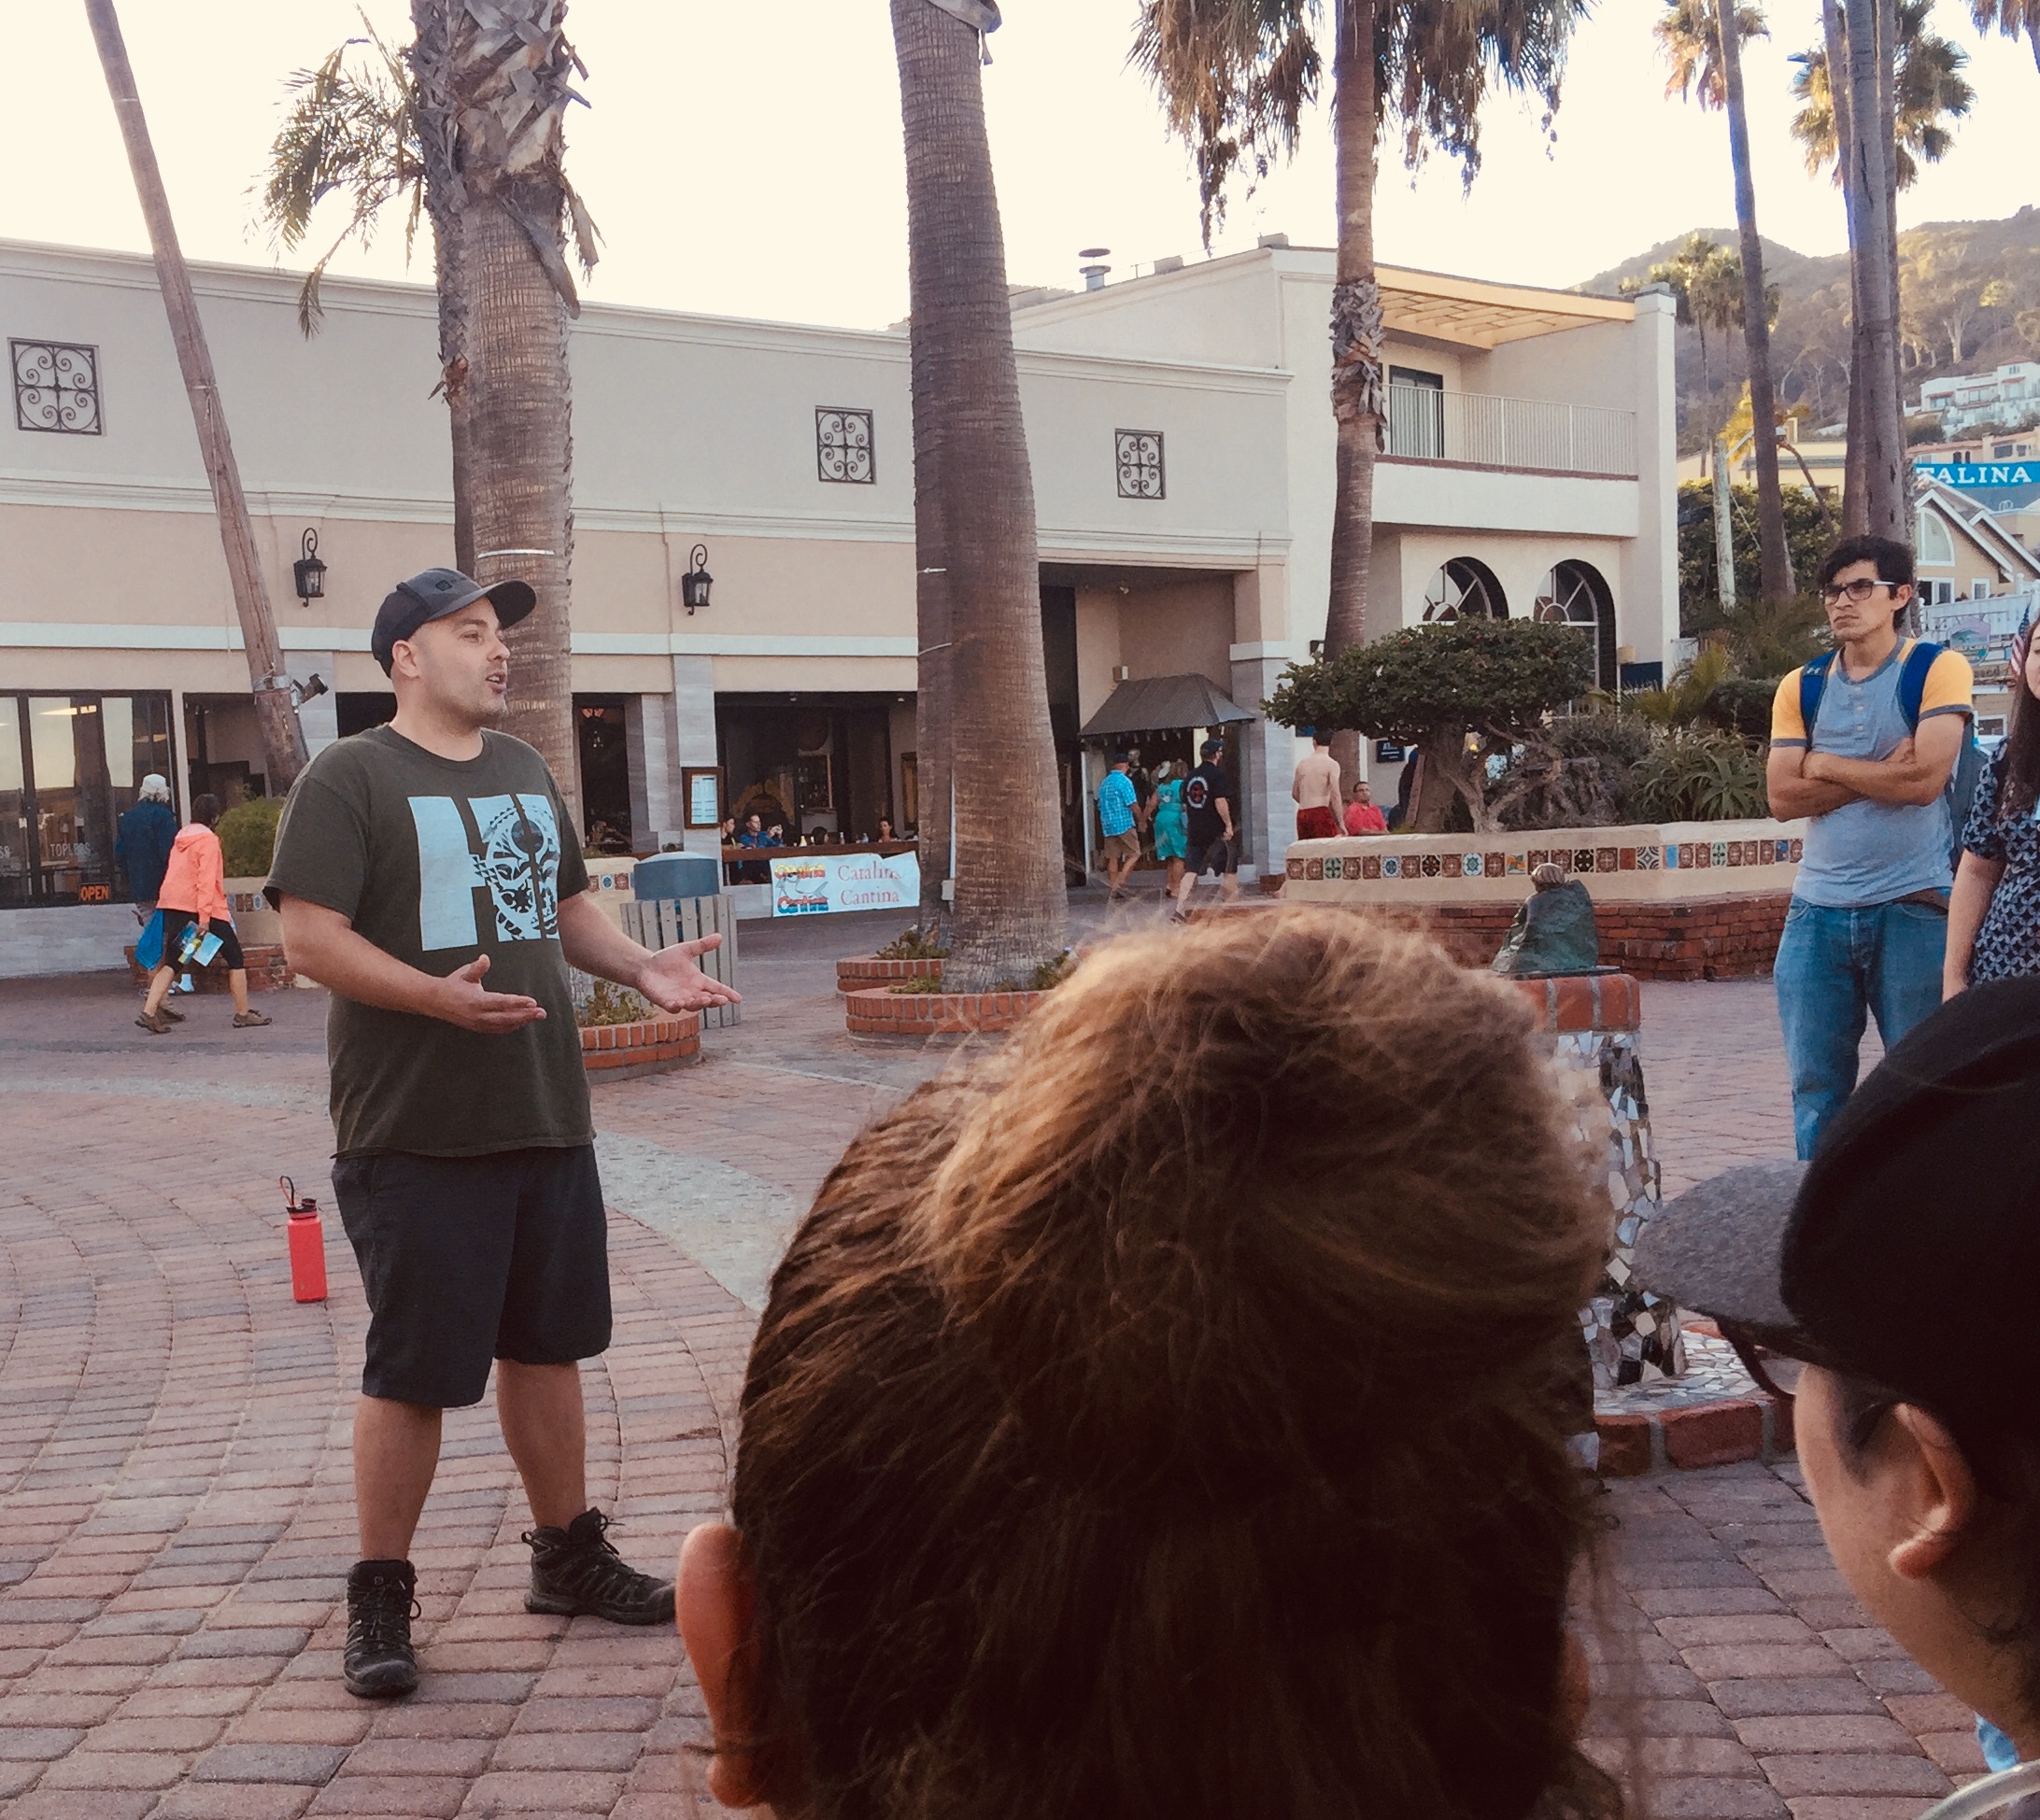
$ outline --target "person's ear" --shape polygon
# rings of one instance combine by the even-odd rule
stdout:
[[[714,1522],[698,1525],[686,1538],[680,1555],[676,1585],[675,1622],[701,1686],[715,1746],[707,1770],[708,1789],[718,1802],[732,1809],[756,1807],[767,1800],[761,1758],[755,1748],[762,1713],[752,1630],[755,1589],[741,1533],[728,1523]]]
[[[1974,1473],[1950,1433],[1934,1416],[1916,1406],[1900,1403],[1891,1412],[1904,1508],[1898,1514],[1901,1534],[1889,1550],[1888,1562],[1894,1575],[1908,1580],[1927,1579],[1948,1562],[1976,1518],[1979,1493]]]

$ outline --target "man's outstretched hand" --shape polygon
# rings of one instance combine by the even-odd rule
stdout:
[[[542,1005],[529,996],[487,992],[483,981],[490,966],[489,956],[483,954],[440,981],[441,992],[433,1014],[462,1028],[483,1034],[507,1034],[547,1016]]]
[[[741,995],[735,989],[704,974],[699,965],[699,956],[720,946],[721,936],[712,935],[655,952],[647,956],[634,983],[635,989],[660,1009],[669,1012],[698,1010],[741,1002]]]

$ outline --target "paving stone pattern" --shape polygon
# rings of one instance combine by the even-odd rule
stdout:
[[[293,1820],[300,1814],[420,1816],[600,1813],[638,1820],[692,1813],[699,1700],[674,1636],[524,1614],[529,1515],[488,1405],[449,1416],[444,1460],[418,1542],[423,1688],[408,1702],[367,1706],[341,1687],[342,1578],[355,1553],[347,1433],[365,1319],[356,1273],[329,1201],[320,993],[274,994],[272,1028],[234,1033],[220,1004],[200,1000],[176,1038],[135,1030],[133,994],[116,977],[0,983],[0,1098],[9,1167],[0,1180],[0,1809],[12,1820]],[[772,1244],[859,1124],[954,1055],[861,1048],[844,1035],[831,964],[896,932],[859,921],[745,934],[744,1024],[706,1034],[701,1067],[600,1088],[597,1120],[652,1222],[612,1210],[616,1345],[587,1372],[592,1496],[623,1520],[618,1544],[640,1565],[667,1563],[687,1527],[722,1508],[742,1366]],[[1963,1713],[1866,1624],[1830,1567],[1792,1471],[1747,1465],[1619,1484],[1596,1640],[1595,1752],[1641,1772],[1639,1812],[1669,1820],[1907,1820],[1977,1763]],[[1645,1054],[1660,1150],[1673,1188],[1732,1158],[1790,1147],[1767,986],[1741,983],[1646,987]],[[328,1207],[329,1304],[291,1302],[276,1175],[287,1172]],[[751,1209],[749,1235],[715,1224],[717,1195]]]

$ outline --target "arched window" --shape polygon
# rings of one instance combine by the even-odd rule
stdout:
[[[1923,508],[1919,512],[1916,545],[1919,561],[1923,564],[1940,567],[1952,567],[1954,560],[1953,543],[1948,526],[1936,512]]]
[[[1594,650],[1595,682],[1603,689],[1613,689],[1619,682],[1615,616],[1611,592],[1598,570],[1582,560],[1562,560],[1549,572],[1533,609],[1534,616],[1541,621],[1574,625],[1587,631]]]
[[[1424,594],[1423,617],[1425,622],[1447,623],[1465,617],[1507,618],[1508,602],[1497,578],[1484,564],[1471,557],[1454,557],[1433,574]]]

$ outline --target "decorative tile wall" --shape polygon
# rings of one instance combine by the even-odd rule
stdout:
[[[1332,856],[1321,860],[1290,856],[1286,874],[1296,879],[1359,880],[1436,878],[1492,878],[1523,876],[1545,863],[1555,863],[1571,875],[1642,870],[1729,868],[1799,863],[1803,856],[1802,840],[1778,839],[1594,848]]]

